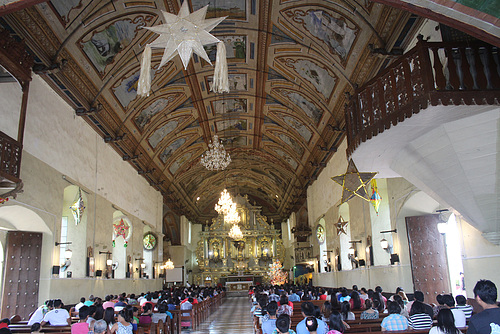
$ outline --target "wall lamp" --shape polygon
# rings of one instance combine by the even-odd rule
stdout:
[[[356,244],[363,242],[360,240],[352,240],[348,242],[351,243],[351,247],[349,249],[349,254],[352,256],[357,256]]]
[[[381,246],[383,249],[390,253],[392,253],[392,245],[390,245],[388,241],[384,238],[380,240]],[[386,233],[397,233],[397,229],[393,229],[393,230],[382,231],[380,232],[381,234]]]
[[[72,258],[72,250],[68,248],[67,247],[64,253],[67,260],[68,260]],[[55,242],[55,246],[64,245],[68,245],[73,243],[71,242]]]

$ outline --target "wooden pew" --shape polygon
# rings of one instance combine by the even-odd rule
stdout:
[[[69,326],[46,326],[42,327],[41,332],[48,333],[53,333],[62,334],[71,333],[71,327]],[[15,324],[17,325],[10,325],[9,328],[10,329],[12,333],[31,333],[31,326],[25,325],[19,325]]]

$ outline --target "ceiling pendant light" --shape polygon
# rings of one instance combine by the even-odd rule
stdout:
[[[231,224],[238,224],[241,220],[236,208],[236,204],[233,202],[227,214],[224,215],[224,221]]]
[[[220,214],[225,215],[229,213],[233,204],[233,203],[232,199],[230,195],[227,191],[227,189],[224,189],[221,193],[221,195],[218,202],[215,206],[215,211],[216,211]]]
[[[234,224],[231,228],[229,232],[229,237],[235,240],[239,240],[243,239],[243,234],[238,224]]]
[[[166,270],[170,270],[174,269],[174,265],[170,258],[166,261],[166,262],[164,266],[164,267]]]
[[[215,170],[223,170],[230,164],[231,160],[229,153],[227,153],[223,145],[219,140],[218,136],[214,135],[212,142],[210,142],[208,146],[209,148],[201,158],[200,163],[207,169],[212,171]]]

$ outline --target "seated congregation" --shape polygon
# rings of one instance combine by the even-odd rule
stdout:
[[[183,327],[189,327],[193,328],[220,305],[225,294],[225,288],[180,287],[166,289],[161,291],[142,293],[137,296],[133,294],[108,295],[103,299],[92,295],[87,299],[83,296],[77,305],[64,305],[60,299],[48,300],[29,316],[29,319],[23,321],[18,315],[1,321],[7,325],[0,327],[0,334],[46,332],[61,334],[86,334],[90,333],[123,334],[180,333]]]
[[[476,285],[474,292],[477,302],[476,309],[467,304],[467,299],[462,295],[458,295],[454,298],[451,294],[442,294],[437,296],[436,303],[428,304],[424,302],[424,292],[416,291],[408,298],[402,288],[398,288],[395,294],[383,293],[381,286],[367,290],[354,285],[350,291],[344,289],[286,286],[266,288],[259,286],[251,288],[249,292],[253,305],[251,311],[254,316],[254,325],[256,333],[269,334],[307,334],[311,333],[320,334],[358,333],[371,332],[427,333],[431,334],[490,333],[490,326],[497,326],[500,321],[500,309],[497,305],[497,288],[491,281],[481,280]],[[470,322],[473,312],[478,313]]]

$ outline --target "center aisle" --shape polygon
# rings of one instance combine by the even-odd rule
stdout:
[[[221,334],[232,333],[253,334],[253,318],[250,312],[251,305],[247,296],[236,297],[230,296],[232,297],[226,297],[225,300],[218,310],[212,314],[195,330],[183,329],[181,333],[206,334]]]

